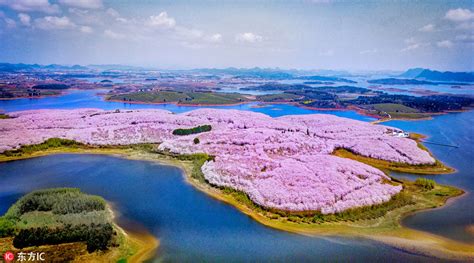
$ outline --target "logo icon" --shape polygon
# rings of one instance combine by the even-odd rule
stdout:
[[[3,256],[5,261],[8,262],[10,262],[14,260],[14,254],[12,252],[8,251],[3,255],[5,256]]]

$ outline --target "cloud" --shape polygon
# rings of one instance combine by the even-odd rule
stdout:
[[[416,44],[411,44],[401,50],[403,52],[404,52],[417,49],[422,46],[421,45],[420,43],[414,43]]]
[[[454,45],[453,44],[450,40],[442,40],[444,41],[440,41],[436,43],[437,46],[443,48],[450,48]]]
[[[86,33],[88,34],[93,32],[93,29],[91,27],[87,26],[82,26],[81,25],[80,30],[82,33]]]
[[[178,37],[188,39],[193,39],[200,38],[203,36],[203,32],[199,30],[195,29],[191,29],[179,26],[176,28],[175,34],[176,33]]]
[[[404,41],[407,46],[399,51],[404,52],[415,50],[424,47],[430,46],[432,44],[428,42],[419,42],[415,39],[413,37],[411,38],[405,39]]]
[[[21,23],[22,24],[25,26],[30,26],[31,18],[28,14],[23,13],[19,13],[18,16]]]
[[[117,33],[111,30],[108,29],[104,31],[104,35],[109,38],[116,39],[124,39],[125,37],[125,35],[120,33]]]
[[[50,14],[56,13],[60,12],[59,6],[55,4],[51,4],[48,0],[0,0],[0,5],[4,5],[7,6],[16,11],[25,12],[42,12]]]
[[[447,19],[456,22],[463,22],[468,21],[474,19],[474,12],[473,12],[468,9],[465,9],[460,8],[456,9],[449,9],[445,15],[445,19]]]
[[[239,42],[254,43],[261,42],[263,41],[263,37],[257,34],[255,34],[251,32],[244,32],[246,33],[241,33],[236,35],[235,39]]]
[[[419,31],[424,32],[434,32],[435,30],[435,26],[432,24],[428,24],[424,26],[419,29]]]
[[[369,54],[374,54],[378,52],[378,50],[376,49],[371,49],[369,50],[365,50],[358,52],[362,55]]]
[[[414,38],[412,36],[411,38],[405,39],[404,42],[406,45],[407,46],[399,51],[404,52],[405,52],[418,49],[424,47],[430,46],[432,44],[428,42],[420,42]]]
[[[7,28],[14,28],[16,27],[16,23],[15,20],[12,19],[7,17],[4,17],[3,19],[5,23]]]
[[[47,16],[45,17],[36,19],[35,22],[35,27],[36,27],[43,30],[54,30],[58,29],[60,30],[65,29],[72,28],[76,26],[69,18],[65,16],[61,17],[51,16]]]
[[[217,43],[222,42],[222,35],[217,33],[215,34],[214,34],[206,38],[206,40],[213,43]]]
[[[80,8],[89,9],[98,9],[103,7],[103,5],[102,0],[59,0],[59,3],[63,5]]]
[[[146,24],[152,27],[161,28],[171,28],[175,27],[176,23],[175,19],[171,17],[170,18],[165,10],[164,12],[162,12],[157,16],[150,16]]]

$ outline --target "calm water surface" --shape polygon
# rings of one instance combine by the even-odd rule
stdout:
[[[100,195],[114,203],[122,215],[122,223],[124,218],[141,224],[161,241],[155,261],[180,262],[225,262],[313,262],[317,261],[364,262],[388,260],[393,261],[409,261],[427,262],[432,259],[421,256],[409,254],[384,245],[363,239],[333,238],[328,239],[307,237],[288,233],[265,227],[232,207],[209,197],[205,194],[198,191],[185,182],[180,170],[174,167],[159,165],[151,162],[130,160],[109,156],[62,154],[0,164],[0,176],[2,183],[0,190],[0,214],[4,213],[20,196],[33,190],[52,187],[79,187],[84,192]]]
[[[437,158],[448,165],[457,169],[457,173],[445,175],[434,175],[429,177],[439,183],[451,185],[461,188],[467,192],[466,194],[441,209],[432,210],[416,214],[405,219],[404,224],[411,227],[447,236],[451,238],[467,242],[474,243],[474,235],[467,232],[465,227],[474,225],[474,198],[473,194],[474,188],[474,111],[459,113],[454,113],[438,116],[432,120],[420,121],[391,121],[384,124],[394,126],[409,131],[421,133],[429,136],[425,141],[457,146],[457,148],[442,146],[426,143],[425,144],[433,153]],[[418,176],[407,174],[397,174],[396,176],[415,180]]]

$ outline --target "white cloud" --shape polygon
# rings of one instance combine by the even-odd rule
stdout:
[[[116,39],[121,39],[125,38],[125,35],[120,33],[117,33],[111,30],[105,30],[104,33],[105,36],[109,38]]]
[[[214,43],[217,43],[222,42],[222,35],[218,33],[212,35],[208,37],[207,36],[207,41]]]
[[[419,31],[424,32],[434,32],[435,30],[435,26],[432,24],[428,24],[424,26],[419,29]]]
[[[415,50],[424,47],[430,46],[432,44],[428,42],[419,42],[415,39],[413,37],[411,38],[405,39],[404,41],[406,45],[406,47],[402,49],[401,48],[401,52],[405,52]]]
[[[150,16],[146,24],[152,27],[163,28],[171,28],[175,27],[176,23],[175,19],[171,17],[168,16],[167,12],[163,11],[165,12],[161,12],[158,16]]]
[[[72,28],[76,26],[69,18],[65,16],[61,17],[51,16],[47,16],[45,17],[36,19],[35,22],[35,27],[45,30],[65,29]]]
[[[103,5],[102,0],[59,0],[59,2],[60,4],[69,6],[73,7],[89,9],[98,9],[103,7]]]
[[[91,27],[87,26],[82,26],[81,25],[80,30],[82,33],[88,33],[86,34],[91,33],[93,32],[93,30]]]
[[[403,52],[404,52],[417,49],[422,46],[420,45],[422,44],[416,43],[414,44],[409,45],[401,50]]]
[[[18,16],[21,23],[22,24],[25,26],[30,26],[31,18],[28,14],[23,13],[19,13]]]
[[[444,41],[440,41],[436,43],[437,46],[443,48],[450,48],[454,45],[453,44],[450,40],[442,40]]]
[[[468,21],[474,19],[474,12],[473,12],[468,9],[456,8],[458,9],[452,9],[448,10],[446,14],[445,13],[445,18],[452,21],[457,22],[463,22]]]
[[[50,14],[56,13],[60,12],[59,6],[55,4],[51,4],[48,0],[0,0],[0,5],[4,5],[9,7],[14,10],[22,12],[42,12]]]
[[[374,54],[378,52],[378,50],[376,49],[371,49],[369,50],[365,50],[358,52],[362,55],[369,54]]]
[[[261,42],[263,41],[263,37],[257,34],[255,34],[251,32],[244,32],[246,33],[241,33],[236,35],[235,39],[239,42],[243,42],[252,43]]]

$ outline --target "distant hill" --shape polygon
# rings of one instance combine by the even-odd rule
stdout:
[[[419,68],[414,68],[408,70],[399,76],[405,78],[412,78],[428,80],[437,81],[448,81],[469,82],[474,82],[474,72],[452,72],[448,71],[444,72],[434,70]]]
[[[251,78],[274,79],[278,80],[283,79],[292,79],[293,75],[283,70],[276,69],[260,68],[257,67],[253,68],[235,68],[232,67],[228,68],[221,69],[211,68],[192,69],[191,72],[195,72],[211,74],[216,75],[232,75],[238,78]]]
[[[45,70],[85,70],[89,68],[85,67],[79,65],[67,66],[55,64],[45,65],[33,64],[29,64],[17,63],[19,64],[11,63],[0,63],[0,71],[13,72],[17,71],[34,70],[44,69]]]
[[[413,69],[409,69],[405,72],[398,77],[409,78],[416,78],[426,69],[420,68],[411,68]]]
[[[470,85],[467,81],[465,82],[459,82],[441,81],[437,82],[433,81],[421,80],[417,79],[393,78],[386,78],[382,79],[378,79],[368,80],[367,82],[372,84],[391,85]]]
[[[340,82],[345,83],[349,83],[353,84],[358,82],[344,78],[329,76],[319,76],[315,75],[313,76],[302,76],[297,78],[299,79],[308,80],[321,81]]]

